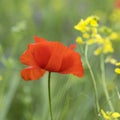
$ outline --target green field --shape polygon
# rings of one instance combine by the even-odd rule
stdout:
[[[56,72],[52,72],[51,77],[51,92],[52,106],[53,120],[119,120],[120,114],[120,94],[120,65],[115,64],[120,62],[120,4],[118,8],[115,5],[115,0],[47,0],[1,0],[0,3],[0,120],[50,120],[48,93],[48,85],[47,81],[48,77],[48,72],[44,73],[46,74],[38,80],[28,81],[23,80],[20,74],[21,70],[26,67],[20,62],[20,57],[27,48],[28,44],[33,43],[34,41],[34,36],[38,36],[46,39],[53,42],[58,41],[67,46],[71,44],[76,44],[76,51],[81,55],[84,71],[84,76],[81,78],[75,76],[71,74],[60,74]],[[104,52],[99,55],[94,55],[94,51],[97,49],[99,44],[88,45],[88,50],[86,50],[86,45],[76,43],[76,38],[79,36],[83,36],[83,33],[74,29],[74,25],[75,27],[81,19],[85,20],[90,16],[98,16],[99,20],[99,28],[105,28],[103,31],[100,29],[101,35],[104,38],[110,34],[114,33],[118,35],[115,39],[110,41],[114,50],[110,52],[104,54]],[[108,119],[101,113],[101,109],[105,110]],[[118,71],[118,74],[114,72],[117,67]],[[107,52],[109,48],[105,47]],[[96,106],[97,102],[99,104],[98,107]],[[85,41],[85,36],[82,40]],[[118,119],[116,116],[118,113]]]

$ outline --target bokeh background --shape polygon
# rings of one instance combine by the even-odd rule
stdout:
[[[48,99],[47,84],[47,72],[39,81],[33,81],[27,82],[23,80],[20,76],[20,71],[24,66],[20,63],[19,58],[26,48],[29,43],[33,42],[34,35],[45,38],[52,41],[61,41],[63,44],[68,45],[75,42],[76,37],[79,35],[79,32],[74,29],[74,25],[78,23],[80,19],[85,18],[91,15],[96,15],[100,17],[101,24],[105,25],[109,27],[118,32],[120,31],[120,15],[115,15],[119,18],[115,19],[111,15],[115,9],[115,0],[50,0],[0,0],[0,120],[50,120],[49,113]],[[95,109],[95,104],[93,88],[91,81],[91,78],[89,74],[88,70],[84,65],[85,71],[85,76],[82,78],[78,78],[74,76],[70,75],[63,75],[55,73],[52,73],[52,101],[53,115],[55,120],[96,120]],[[109,92],[116,111],[120,112],[120,98],[119,94],[120,86],[120,77],[114,74],[114,66],[108,64],[106,65],[107,83]],[[105,96],[102,90],[101,80],[99,67],[99,58],[95,57],[91,58],[92,54],[89,54],[91,64],[94,68],[95,75],[97,79],[97,86],[99,93],[99,100],[100,104],[103,109],[109,110],[108,104],[105,98]],[[120,61],[120,50],[119,41],[113,43],[115,50],[114,56]]]

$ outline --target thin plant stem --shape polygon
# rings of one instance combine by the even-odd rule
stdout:
[[[88,45],[86,45],[85,50],[85,55],[86,63],[88,67],[92,80],[94,91],[95,101],[96,107],[96,111],[99,116],[100,108],[98,100],[98,96],[97,87],[95,79],[94,74],[92,70],[91,66],[88,60]]]
[[[52,109],[51,96],[50,86],[50,82],[51,72],[49,72],[48,75],[48,93],[49,103],[49,107],[51,120],[53,120]]]
[[[107,88],[107,86],[105,76],[105,69],[104,60],[104,56],[105,55],[101,54],[101,70],[102,80],[103,88],[107,101],[111,111],[114,111],[114,109],[111,101],[110,98]]]

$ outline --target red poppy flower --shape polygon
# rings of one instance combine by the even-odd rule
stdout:
[[[40,38],[36,36],[33,38],[35,39],[35,43],[31,44],[28,45],[28,49],[21,55],[20,60],[23,64],[29,66],[21,71],[21,75],[24,80],[36,80],[43,76],[46,71],[52,72],[56,72],[64,74],[73,74],[79,77],[82,77],[84,73],[84,72],[81,60],[80,54],[76,52],[73,50],[75,47],[76,46],[72,45],[69,47],[64,46],[64,45],[59,42],[50,42],[44,39],[45,38]]]

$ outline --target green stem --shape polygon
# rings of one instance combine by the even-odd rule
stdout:
[[[88,51],[88,45],[86,45],[85,50],[85,55],[86,63],[90,72],[90,73],[92,80],[94,91],[95,101],[96,107],[96,111],[98,115],[100,111],[100,108],[98,100],[98,93],[97,95],[98,91],[97,93],[97,87],[94,75],[92,69],[88,60],[88,53],[87,55]]]
[[[111,101],[109,95],[107,88],[107,86],[105,78],[105,70],[104,59],[104,55],[102,53],[101,58],[101,71],[102,77],[103,89],[105,93],[106,98],[111,111],[114,111],[114,109]]]
[[[51,72],[49,72],[48,75],[48,93],[49,103],[49,107],[51,120],[53,120],[52,111],[51,98],[50,86],[50,82]]]

